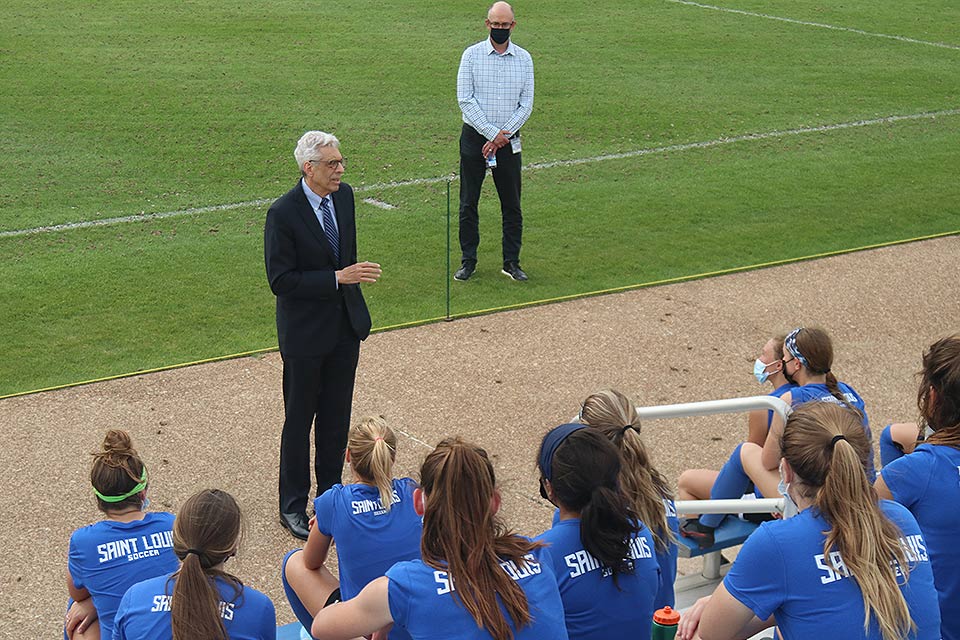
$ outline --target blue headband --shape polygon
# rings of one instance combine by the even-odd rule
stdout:
[[[558,426],[547,433],[541,444],[538,459],[538,464],[544,476],[548,480],[552,480],[552,462],[555,452],[564,441],[575,431],[586,428],[584,424],[572,423]]]
[[[799,350],[797,344],[796,338],[799,333],[804,327],[800,327],[795,329],[789,333],[785,339],[784,344],[785,348],[800,361],[803,365],[809,369],[809,365],[807,360]]]

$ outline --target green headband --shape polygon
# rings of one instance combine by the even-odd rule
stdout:
[[[107,496],[102,494],[94,487],[94,492],[97,497],[103,501],[109,503],[115,503],[120,502],[144,490],[147,485],[147,473],[145,465],[140,479],[141,481],[125,494],[118,496]]]

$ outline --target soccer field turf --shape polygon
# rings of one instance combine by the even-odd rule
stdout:
[[[338,134],[350,163],[345,179],[366,196],[396,206],[389,210],[358,202],[360,255],[384,264],[383,281],[365,288],[376,328],[441,316],[446,312],[446,183],[389,184],[455,174],[460,120],[454,94],[457,63],[464,47],[483,38],[484,4],[448,0],[426,7],[354,1],[327,6],[290,2],[47,4],[15,0],[0,31],[3,53],[0,131],[7,147],[0,157],[0,320],[7,357],[0,366],[0,395],[276,345],[272,302],[262,266],[263,204],[61,231],[16,233],[44,226],[271,200],[295,184],[294,143],[304,130],[317,127]],[[524,265],[532,280],[521,286],[499,275],[499,217],[490,183],[481,200],[480,270],[474,280],[451,287],[454,314],[959,230],[960,219],[960,6],[949,0],[903,3],[858,0],[831,7],[805,0],[790,3],[750,0],[699,3],[647,0],[604,3],[587,12],[581,2],[518,3],[515,41],[534,55],[537,83],[534,113],[524,131]],[[453,180],[453,256],[455,265],[457,182]]]

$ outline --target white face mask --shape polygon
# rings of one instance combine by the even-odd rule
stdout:
[[[783,471],[783,463],[781,459],[779,469],[780,481],[778,485],[778,492],[784,497],[785,501],[783,516],[784,519],[790,518],[799,513],[799,509],[789,493],[789,483],[785,482]]]

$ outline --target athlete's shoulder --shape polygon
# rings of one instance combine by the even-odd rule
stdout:
[[[167,574],[149,578],[145,580],[137,582],[130,586],[127,591],[131,598],[138,598],[144,595],[150,597],[164,594],[171,595],[173,590],[174,582],[173,574]]]
[[[770,396],[777,397],[781,397],[785,394],[792,391],[797,388],[798,385],[789,382],[778,387],[769,393]]]
[[[102,520],[81,527],[75,530],[71,535],[71,544],[82,544],[101,540],[104,536],[108,536],[116,530],[113,522],[106,520]]]
[[[919,526],[915,517],[911,511],[905,506],[893,500],[880,500],[878,503],[882,513],[891,521],[906,535],[919,533]]]
[[[244,607],[249,606],[264,610],[275,612],[275,607],[272,600],[266,595],[260,591],[244,584],[242,591]]]
[[[148,512],[145,516],[143,520],[144,523],[150,525],[167,525],[172,527],[175,519],[175,514],[168,512]]]

